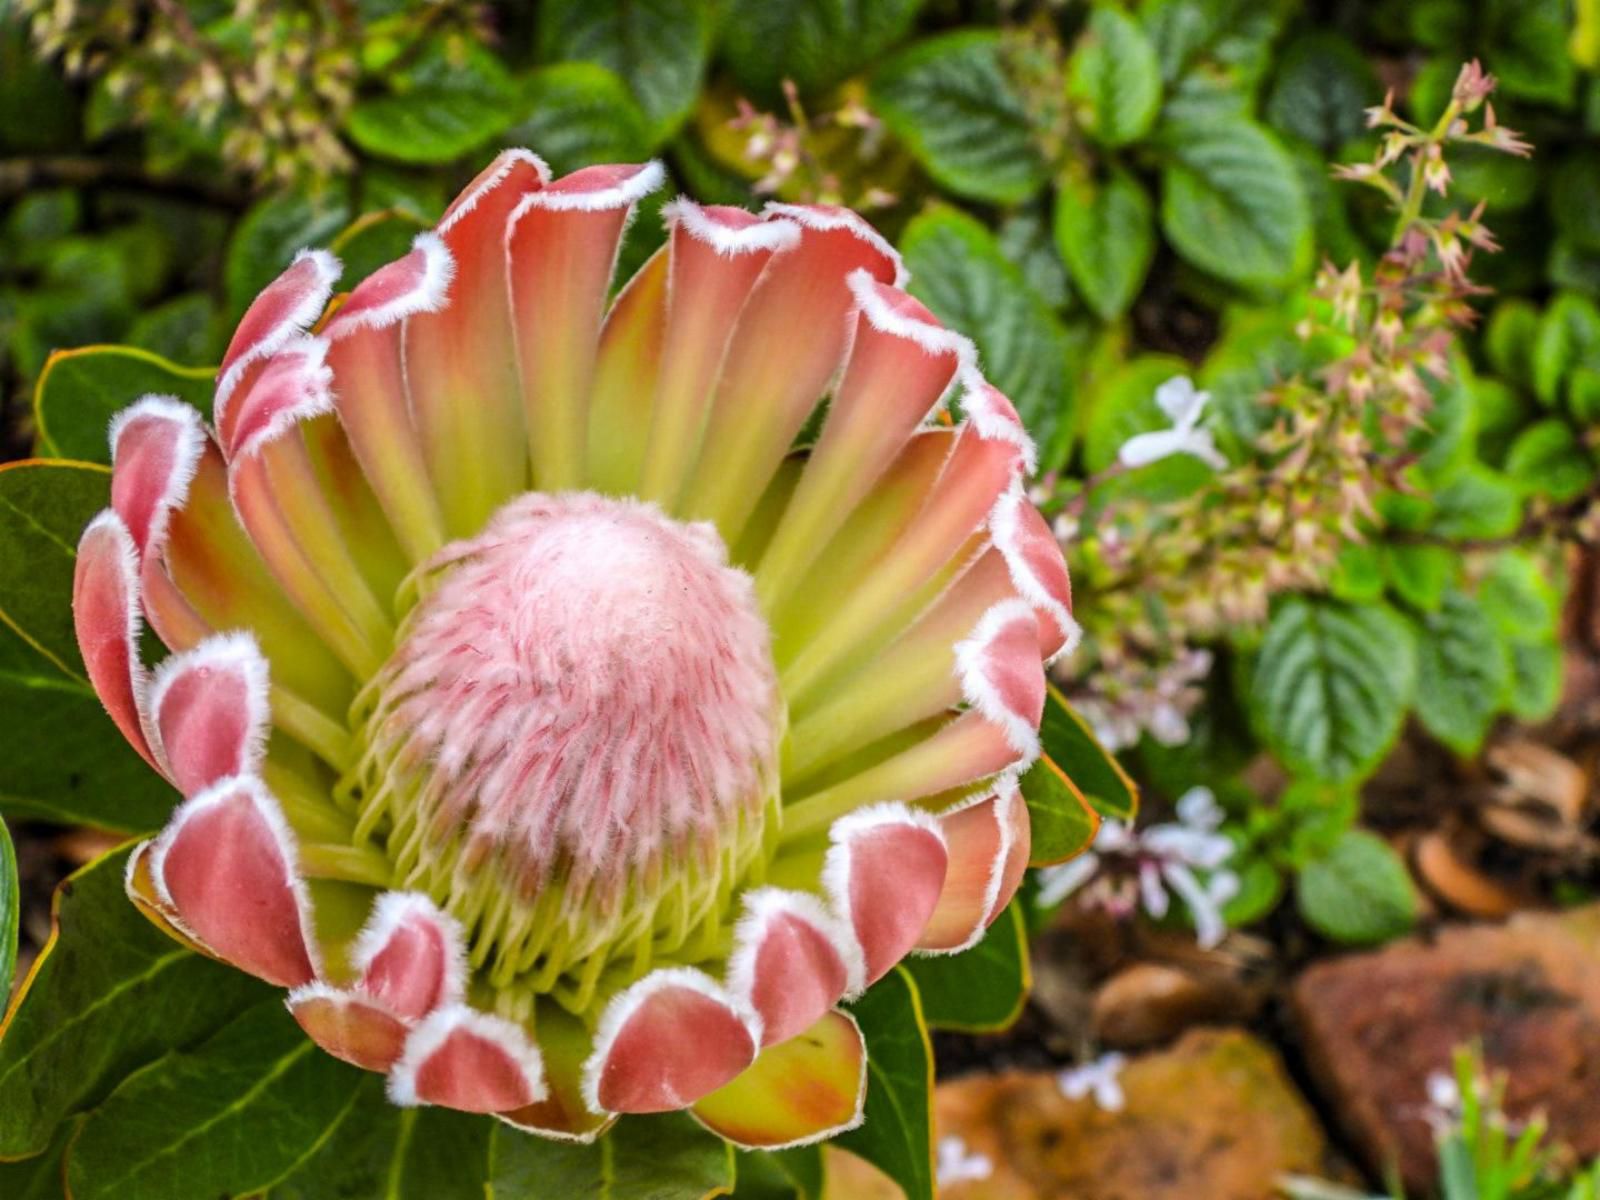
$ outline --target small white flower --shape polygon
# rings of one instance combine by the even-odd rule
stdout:
[[[1204,407],[1210,397],[1208,392],[1198,390],[1187,376],[1176,376],[1160,386],[1156,393],[1156,403],[1173,423],[1170,429],[1137,434],[1124,443],[1119,452],[1119,460],[1128,467],[1141,467],[1179,453],[1186,453],[1198,458],[1217,471],[1227,467],[1227,459],[1217,450],[1211,431],[1198,427]]]
[[[1127,1061],[1122,1053],[1111,1052],[1093,1062],[1062,1072],[1056,1079],[1062,1095],[1068,1099],[1078,1100],[1091,1095],[1097,1107],[1109,1112],[1120,1112],[1125,1106],[1125,1096],[1120,1081],[1120,1074]]]
[[[1091,851],[1065,863],[1041,869],[1038,874],[1037,903],[1042,907],[1051,907],[1063,901],[1089,881],[1099,871],[1100,861],[1099,856]]]
[[[993,1174],[993,1163],[985,1154],[970,1151],[961,1137],[949,1135],[940,1138],[937,1144],[936,1182],[941,1187],[962,1182],[986,1180]]]

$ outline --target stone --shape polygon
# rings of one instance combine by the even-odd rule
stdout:
[[[1455,1048],[1477,1041],[1491,1070],[1509,1072],[1506,1109],[1514,1120],[1541,1110],[1548,1118],[1552,1138],[1570,1145],[1583,1160],[1600,1154],[1600,939],[1600,904],[1562,914],[1523,913],[1503,925],[1466,925],[1443,929],[1431,944],[1418,938],[1312,966],[1293,985],[1293,1008],[1312,1075],[1370,1170],[1379,1175],[1395,1162],[1410,1190],[1427,1191],[1437,1175],[1431,1133],[1425,1120],[1426,1082],[1430,1074],[1449,1071]]]
[[[967,1078],[941,1084],[936,1093],[936,1130],[954,1162],[989,1161],[988,1175],[947,1180],[939,1192],[941,1200],[1191,1200],[1276,1200],[1275,1182],[1285,1173],[1326,1174],[1327,1143],[1311,1112],[1291,1084],[1276,1053],[1267,1044],[1240,1030],[1199,1029],[1188,1032],[1172,1049],[1131,1059],[1118,1076],[1125,1103],[1119,1111],[1103,1110],[1091,1096],[1074,1101],[1063,1096],[1056,1073],[1018,1072]]]
[[[1120,1049],[1142,1048],[1167,1041],[1189,1027],[1231,1019],[1247,1019],[1259,1005],[1244,984],[1218,971],[1205,974],[1162,963],[1137,963],[1118,972],[1102,985],[1094,999],[1092,1020],[1095,1038],[1099,1044]]]

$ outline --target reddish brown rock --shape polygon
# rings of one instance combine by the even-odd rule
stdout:
[[[1514,1118],[1543,1110],[1554,1138],[1570,1144],[1584,1159],[1600,1154],[1600,905],[1565,914],[1522,914],[1503,926],[1466,926],[1444,929],[1431,945],[1415,940],[1313,966],[1294,987],[1294,1006],[1314,1076],[1373,1171],[1397,1160],[1409,1187],[1423,1191],[1434,1183],[1435,1163],[1429,1128],[1423,1118],[1426,1080],[1431,1073],[1448,1070],[1455,1047],[1478,1041],[1492,1070],[1509,1072],[1507,1110]]]

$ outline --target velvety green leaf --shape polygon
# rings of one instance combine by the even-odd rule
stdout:
[[[177,296],[141,313],[129,327],[126,337],[127,343],[174,362],[200,363],[217,361],[225,348],[228,332],[224,327],[224,317],[212,296],[205,292],[195,291]]]
[[[485,1200],[514,1200],[545,1195],[573,1200],[695,1200],[733,1190],[735,1166],[732,1147],[681,1113],[626,1117],[592,1145],[561,1144],[496,1123],[490,1138],[490,1180],[484,1191]]]
[[[42,1153],[16,1161],[0,1161],[0,1195],[9,1200],[61,1200],[65,1197],[64,1164],[66,1148],[82,1122],[79,1118],[63,1122],[57,1127],[48,1147]]]
[[[1600,249],[1600,212],[1594,202],[1594,197],[1600,194],[1600,166],[1589,153],[1578,153],[1562,161],[1552,174],[1549,190],[1549,206],[1557,226],[1565,236],[1582,248],[1592,250]]]
[[[286,192],[264,198],[253,205],[235,227],[226,252],[224,273],[229,309],[237,319],[259,292],[285,269],[300,249],[325,245],[350,223],[353,217],[348,201],[333,188],[314,198],[300,192]]]
[[[1407,932],[1416,919],[1417,897],[1404,863],[1387,843],[1367,831],[1352,829],[1344,834],[1325,857],[1309,862],[1302,870],[1297,881],[1298,908],[1308,924],[1330,938],[1349,944],[1370,944],[1385,941]]]
[[[1243,860],[1237,855],[1229,863],[1229,869],[1235,873],[1239,881],[1238,891],[1222,908],[1222,916],[1229,929],[1237,929],[1263,919],[1276,908],[1285,891],[1284,874],[1271,862],[1262,858]]]
[[[1422,615],[1417,643],[1418,659],[1416,711],[1423,724],[1433,735],[1462,755],[1477,751],[1502,700],[1510,679],[1510,666],[1504,644],[1492,620],[1475,599],[1453,588],[1445,594],[1439,611]]]
[[[1293,4],[1293,0],[1144,0],[1138,12],[1155,46],[1165,80],[1171,82],[1186,74],[1189,80],[1217,79],[1225,88],[1248,95],[1267,69],[1273,44]]]
[[[1074,430],[1074,416],[1067,392],[1070,349],[1067,334],[1047,305],[1030,291],[1018,268],[1003,255],[991,233],[983,224],[956,209],[938,205],[912,220],[900,242],[912,279],[909,289],[948,325],[974,338],[987,378],[1011,399],[1040,449],[1042,468],[1049,469],[1065,460]]]
[[[1555,710],[1561,699],[1565,658],[1561,645],[1553,636],[1539,641],[1515,641],[1508,644],[1511,679],[1507,697],[1507,706],[1512,715],[1522,722],[1537,722],[1547,719]]]
[[[608,69],[595,63],[569,62],[536,69],[522,83],[522,104],[526,116],[506,134],[508,142],[535,147],[557,176],[593,164],[637,162],[647,158],[654,147],[649,121],[622,80]]]
[[[1329,588],[1333,595],[1342,600],[1357,602],[1376,601],[1382,597],[1385,587],[1385,566],[1381,549],[1370,541],[1360,542],[1347,542],[1341,546]]]
[[[1312,32],[1301,35],[1284,50],[1264,114],[1269,123],[1282,132],[1296,136],[1329,153],[1365,131],[1364,110],[1380,97],[1383,91],[1365,55],[1344,36],[1329,32]]]
[[[1000,1031],[1010,1026],[1022,1011],[1031,982],[1025,926],[1019,905],[1012,903],[1004,910],[976,945],[956,955],[906,958],[904,965],[915,981],[928,1028],[976,1033]]]
[[[1442,601],[1447,587],[1454,579],[1458,564],[1458,557],[1449,547],[1435,543],[1392,542],[1382,545],[1382,555],[1385,573],[1396,594],[1408,604],[1419,610],[1430,611],[1437,609]]]
[[[78,106],[75,94],[57,65],[38,52],[29,35],[26,21],[14,10],[0,20],[0,143],[9,155],[35,154],[68,148],[77,140]]]
[[[0,819],[0,995],[9,995],[14,975],[17,953],[20,916],[20,888],[14,848],[8,826]]]
[[[1559,401],[1562,383],[1574,367],[1581,365],[1600,365],[1600,309],[1586,297],[1572,293],[1565,293],[1555,298],[1541,317],[1537,339],[1533,344],[1532,370],[1535,393],[1546,405],[1553,406]]]
[[[1048,754],[1044,754],[1032,765],[1018,783],[1028,809],[1031,828],[1030,865],[1041,866],[1062,862],[1088,849],[1098,831],[1100,820],[1098,814],[1075,784]]]
[[[258,980],[183,948],[149,923],[125,897],[122,880],[129,851],[123,850],[97,860],[64,881],[54,900],[55,931],[25,991],[14,1002],[0,1041],[0,1158],[37,1154],[49,1144],[53,1128],[71,1113],[98,1104],[126,1075],[172,1050],[191,1046],[214,1033],[247,1007],[268,998],[281,1005],[281,995]]]
[[[398,206],[365,213],[350,224],[328,243],[328,247],[340,260],[344,268],[339,287],[350,290],[374,271],[408,253],[417,234],[431,226],[407,207]]]
[[[203,1200],[262,1192],[291,1174],[318,1151],[359,1098],[365,1074],[325,1053],[305,1035],[276,994],[249,1008],[198,1047],[168,1053],[128,1077],[86,1120],[67,1152],[67,1182],[74,1200]]]
[[[1164,127],[1163,136],[1170,158],[1163,181],[1162,225],[1174,248],[1189,262],[1222,279],[1251,287],[1284,284],[1303,272],[1311,259],[1311,226],[1309,209],[1292,159],[1263,129],[1246,119],[1214,122],[1191,122]]]
[[[1035,193],[1047,180],[1046,166],[1034,141],[1028,110],[1003,69],[1001,36],[990,31],[966,31],[942,35],[919,42],[882,65],[872,78],[870,105],[938,182],[958,194],[999,203],[1019,203]]]
[[[1375,764],[1397,736],[1416,684],[1416,651],[1406,621],[1380,605],[1355,606],[1291,596],[1276,607],[1259,651],[1250,682],[1249,699],[1252,721],[1264,740],[1290,768],[1334,783],[1357,777]]]
[[[787,0],[779,5],[766,0],[727,0],[721,11],[721,41],[724,58],[741,86],[766,101],[778,100],[783,80],[791,80],[805,93],[829,87],[877,60],[907,34],[924,0],[875,0],[871,4],[850,0]]]
[[[547,0],[538,8],[538,38],[540,60],[549,63],[571,60],[599,63],[626,81],[650,122],[654,141],[671,136],[692,109],[700,87],[712,39],[712,15],[706,0]]]
[[[815,1144],[780,1151],[766,1152],[753,1151],[736,1153],[737,1185],[732,1200],[822,1200],[825,1183],[821,1144]]]
[[[1057,191],[1054,226],[1056,244],[1071,273],[1076,289],[1091,309],[1101,318],[1109,321],[1127,311],[1142,286],[1155,251],[1155,226],[1153,206],[1142,184],[1128,171],[1114,169],[1104,180],[1096,181],[1085,176],[1063,178]]]
[[[1498,77],[1505,96],[1556,104],[1571,104],[1578,71],[1568,52],[1570,21],[1566,0],[1487,0],[1482,17],[1485,66]]]
[[[1523,387],[1531,387],[1533,382],[1532,350],[1537,340],[1540,323],[1540,310],[1527,299],[1513,298],[1500,301],[1494,308],[1484,335],[1484,349],[1492,369],[1510,383]]]
[[[319,1150],[269,1193],[268,1200],[365,1200],[382,1196],[383,1200],[483,1200],[488,1168],[488,1149],[492,1119],[438,1107],[398,1108],[387,1102],[382,1076],[364,1076],[354,1102]]]
[[[1068,95],[1075,105],[1078,122],[1092,139],[1108,146],[1122,146],[1142,138],[1152,127],[1160,107],[1162,88],[1161,71],[1154,47],[1139,24],[1121,9],[1105,3],[1095,7],[1083,32],[1073,50],[1068,65]]]
[[[1019,268],[1033,291],[1055,310],[1066,307],[1071,295],[1067,271],[1057,249],[1049,217],[1038,205],[1031,205],[1014,211],[1003,220],[996,234],[997,243],[1003,256]]]
[[[849,1007],[862,1029],[868,1052],[868,1086],[863,1125],[836,1138],[835,1144],[871,1162],[901,1186],[907,1200],[934,1200],[931,1108],[933,1060],[916,983],[903,968],[896,967]]]
[[[379,157],[407,163],[433,164],[450,162],[480,148],[507,128],[511,123],[516,87],[497,56],[467,41],[436,41],[402,71],[389,73],[385,80],[390,94],[360,99],[345,117],[345,131],[360,148]]]
[[[1123,821],[1132,821],[1138,813],[1139,797],[1137,786],[1110,752],[1100,745],[1084,720],[1070,705],[1054,684],[1048,684],[1046,701],[1040,729],[1042,752],[1060,767],[1097,813]]]
[[[1596,473],[1594,460],[1579,442],[1569,425],[1559,418],[1548,418],[1525,428],[1511,445],[1505,461],[1505,471],[1511,480],[1524,494],[1544,496],[1559,503],[1578,497],[1592,482]]]
[[[93,346],[52,353],[35,387],[34,407],[40,454],[53,458],[64,458],[110,465],[110,449],[107,432],[111,418],[146,394],[171,395],[192,404],[209,418],[213,390],[214,370],[208,367],[182,367],[148,351],[129,346]]]
[[[1517,527],[1521,518],[1521,507],[1517,489],[1504,477],[1486,467],[1470,467],[1441,488],[1436,494],[1432,530],[1441,536],[1460,539],[1489,539],[1509,536]]]
[[[1492,568],[1481,584],[1478,599],[1503,638],[1511,640],[1535,641],[1556,636],[1563,598],[1561,588],[1553,578],[1550,568],[1532,552],[1513,548],[1497,555]]]

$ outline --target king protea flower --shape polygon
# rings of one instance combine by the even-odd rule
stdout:
[[[549,1136],[591,1139],[619,1114],[688,1109],[711,1130],[746,1146],[792,1145],[852,1126],[862,1111],[866,1051],[846,1002],[914,952],[950,953],[972,945],[1013,895],[1029,855],[1029,820],[1014,779],[1037,753],[1046,661],[1073,636],[1069,584],[1058,546],[1021,488],[1034,453],[1011,405],[977,373],[973,347],[907,294],[898,256],[863,220],[843,209],[772,204],[764,214],[672,201],[667,244],[608,302],[619,243],[635,202],[663,180],[659,165],[592,167],[553,181],[532,153],[504,152],[412,249],[328,306],[339,264],[325,251],[304,252],[247,310],[220,366],[212,426],[175,399],[145,396],[112,423],[112,505],[82,535],[74,597],[77,633],[93,684],[129,742],[186,797],[163,832],[134,851],[126,888],[143,913],[182,942],[281,987],[306,1033],[334,1056],[387,1075],[392,1100],[486,1113]],[[144,619],[174,654],[149,672],[138,653]]]

